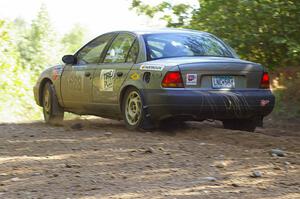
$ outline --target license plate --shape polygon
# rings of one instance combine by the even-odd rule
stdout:
[[[224,88],[234,88],[235,86],[235,82],[233,76],[212,76],[212,87],[215,88],[219,89]]]

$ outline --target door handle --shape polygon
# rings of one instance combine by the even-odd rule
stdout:
[[[89,72],[85,72],[84,75],[85,73],[85,77],[88,77],[92,74]]]
[[[117,76],[120,77],[123,75],[123,72],[117,72]]]

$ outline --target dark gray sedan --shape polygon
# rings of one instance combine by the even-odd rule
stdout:
[[[126,125],[130,129],[151,129],[167,120],[172,120],[177,122],[190,121],[201,121],[207,119],[213,119],[222,121],[225,128],[239,130],[254,131],[256,127],[262,125],[264,117],[272,111],[275,99],[269,88],[269,76],[264,67],[259,64],[239,59],[232,49],[215,36],[208,33],[190,30],[172,29],[149,31],[121,31],[106,33],[94,39],[81,48],[73,55],[65,55],[62,59],[65,64],[52,67],[44,71],[39,78],[34,88],[34,94],[37,104],[43,107],[44,118],[47,123],[56,123],[62,121],[65,111],[83,115],[93,115],[110,118],[124,120]]]

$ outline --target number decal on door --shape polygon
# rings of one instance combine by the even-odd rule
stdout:
[[[83,72],[79,71],[75,71],[77,72],[72,73],[68,79],[67,81],[67,85],[68,89],[70,89],[74,91],[82,91],[83,87]]]
[[[103,69],[102,71],[101,69],[100,80],[100,91],[113,91],[113,87],[114,81],[115,70],[113,69]]]

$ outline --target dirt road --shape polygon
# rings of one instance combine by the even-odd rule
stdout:
[[[285,124],[272,120],[268,120],[265,128],[252,133],[237,131],[224,130],[219,123],[189,123],[184,127],[171,130],[160,130],[153,132],[131,132],[125,129],[122,123],[115,121],[99,119],[75,120],[67,121],[64,126],[56,127],[47,125],[42,122],[11,124],[0,124],[0,198],[73,198],[77,199],[86,198],[153,198],[157,199],[162,198],[196,198],[215,199],[219,198],[266,199],[293,199],[300,198],[300,125],[298,121]],[[270,154],[270,149],[281,149],[283,153],[284,157],[280,157]]]

